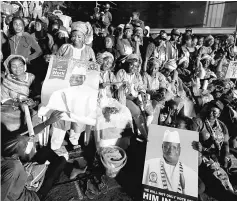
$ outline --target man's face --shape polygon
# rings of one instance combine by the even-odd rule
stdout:
[[[79,86],[83,84],[85,80],[85,75],[74,74],[72,75],[71,76],[69,81],[70,85],[71,86]]]
[[[178,160],[179,160],[180,152],[181,150],[180,145],[179,143],[163,142],[162,148],[163,152],[163,156],[165,160],[169,163],[173,164],[177,164]]]

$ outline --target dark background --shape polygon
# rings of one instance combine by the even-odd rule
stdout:
[[[135,11],[141,12],[140,19],[144,21],[146,26],[147,25],[153,28],[171,28],[175,27],[179,28],[186,27],[203,27],[203,23],[205,10],[206,6],[206,1],[174,1],[170,2],[160,1],[114,1],[115,5],[110,2],[111,8],[111,12],[113,16],[113,24],[117,25],[119,24],[128,22],[132,12]],[[62,10],[73,18],[74,21],[80,20],[81,21],[89,21],[89,16],[93,14],[93,10],[96,5],[96,1],[92,1],[88,2],[84,1],[64,1],[64,5],[68,8]],[[225,6],[225,10],[222,25],[222,27],[226,27],[235,26],[237,15],[237,0],[232,2],[227,2]],[[98,1],[99,4],[103,5],[109,1]]]

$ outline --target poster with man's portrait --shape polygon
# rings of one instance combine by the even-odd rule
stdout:
[[[163,200],[172,201],[178,200],[187,201],[196,201],[198,197],[198,152],[193,149],[192,145],[193,141],[199,141],[199,137],[198,132],[156,125],[152,124],[149,128],[149,132],[143,176],[142,185],[143,183],[143,201],[153,200],[160,201],[165,201]]]
[[[99,65],[94,62],[84,61],[72,59],[66,59],[54,56],[53,56],[50,61],[47,74],[42,87],[41,100],[42,103],[39,112],[39,116],[49,116],[52,111],[56,110],[64,112],[63,115],[62,120],[73,122],[81,123],[94,126],[96,121],[96,111],[98,94],[99,86],[99,78],[100,74]]]

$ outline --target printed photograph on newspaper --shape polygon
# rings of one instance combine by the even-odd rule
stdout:
[[[147,145],[142,184],[143,184],[143,201],[148,201],[152,200],[161,201],[174,201],[178,200],[187,201],[196,201],[198,197],[198,152],[193,149],[192,143],[199,140],[199,136],[197,132],[162,126],[152,124],[149,128],[148,142]]]

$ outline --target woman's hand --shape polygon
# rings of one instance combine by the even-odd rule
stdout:
[[[200,142],[196,141],[193,141],[192,144],[193,149],[199,152],[202,152],[203,148]]]
[[[38,104],[36,102],[29,98],[30,99],[28,99],[25,101],[23,102],[27,105],[28,105],[29,108],[33,108]]]
[[[47,125],[50,125],[56,122],[62,118],[62,114],[63,112],[55,110],[55,111],[51,113],[53,114],[51,114],[49,119],[47,121]]]

